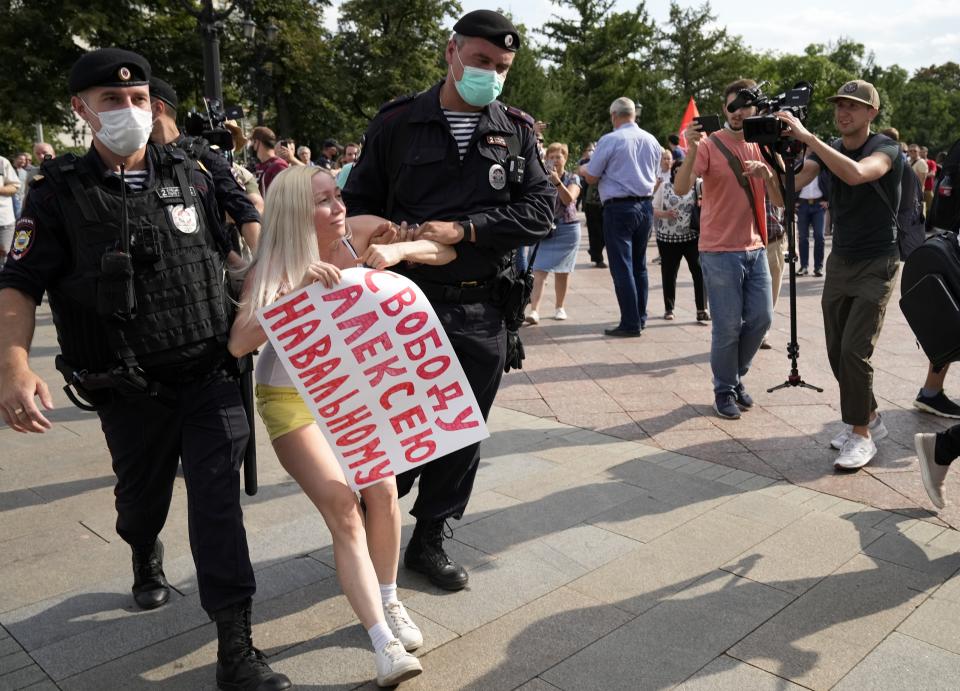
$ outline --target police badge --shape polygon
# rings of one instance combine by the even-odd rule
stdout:
[[[496,190],[502,190],[506,185],[506,172],[503,166],[499,164],[493,164],[489,170],[488,177],[489,182],[492,188]]]
[[[192,234],[197,232],[199,226],[196,208],[193,206],[185,206],[182,204],[178,204],[167,207],[171,222],[181,232],[187,234]]]

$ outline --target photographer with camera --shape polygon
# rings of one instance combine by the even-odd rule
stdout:
[[[896,210],[901,196],[901,174],[903,162],[897,142],[869,130],[879,112],[880,102],[877,90],[869,83],[858,79],[845,83],[829,100],[834,103],[836,127],[842,138],[832,144],[824,143],[806,129],[792,113],[782,111],[774,114],[784,125],[783,134],[805,144],[811,152],[796,177],[795,188],[800,190],[826,168],[833,174],[830,195],[834,233],[832,251],[827,260],[822,302],[825,336],[830,365],[839,384],[842,420],[848,427],[830,443],[841,452],[834,464],[836,468],[857,469],[869,463],[877,453],[875,441],[887,435],[873,393],[873,369],[870,360],[882,327],[886,306],[891,297],[899,268]]]
[[[739,103],[740,91],[757,87],[753,80],[737,80],[724,89],[726,127],[707,137],[698,122],[692,122],[684,132],[688,146],[687,154],[675,177],[674,189],[681,197],[692,189],[695,177],[703,178],[703,203],[701,213],[699,246],[701,263],[708,300],[712,307],[711,365],[715,395],[714,410],[721,418],[738,419],[742,411],[752,407],[753,401],[742,381],[772,321],[772,286],[766,251],[767,234],[765,205],[768,195],[774,206],[783,206],[782,196],[773,171],[762,159],[759,145],[744,140],[743,123],[746,118],[756,115],[757,106]]]
[[[158,145],[171,144],[184,149],[211,176],[219,210],[228,214],[251,250],[255,250],[260,232],[260,214],[237,180],[229,163],[220,153],[211,149],[206,141],[185,137],[178,128],[176,118],[179,101],[172,84],[153,76],[150,81],[151,108],[154,116],[154,123],[150,141]]]

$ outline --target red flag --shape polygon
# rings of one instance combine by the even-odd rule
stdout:
[[[678,134],[680,142],[679,146],[685,150],[687,145],[685,140],[684,131],[688,125],[692,122],[694,117],[699,117],[699,112],[697,106],[693,97],[690,97],[680,124]]]

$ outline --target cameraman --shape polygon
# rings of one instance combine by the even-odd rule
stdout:
[[[683,131],[689,148],[675,178],[674,189],[680,197],[692,190],[695,176],[704,179],[699,246],[702,272],[712,315],[711,365],[715,396],[714,409],[719,417],[738,420],[742,409],[748,409],[754,404],[742,381],[772,321],[773,312],[771,279],[766,253],[766,200],[768,196],[775,207],[783,207],[782,196],[772,170],[762,159],[758,144],[744,141],[743,120],[756,114],[756,105],[745,105],[730,112],[725,106],[726,128],[708,137],[695,120]],[[753,80],[737,80],[724,89],[724,102],[727,107],[738,99],[741,91],[756,88]]]
[[[234,176],[230,164],[219,154],[208,147],[205,142],[199,142],[203,144],[197,157],[199,164],[212,178],[217,204],[220,210],[229,214],[244,240],[251,249],[255,250],[260,232],[260,214]],[[172,85],[156,77],[152,77],[149,85],[152,111],[155,118],[150,140],[157,145],[170,144],[184,148],[185,140],[176,123],[176,111],[179,105],[178,97]],[[236,257],[231,253],[231,263],[235,263]]]
[[[899,206],[903,160],[897,142],[870,131],[870,126],[879,113],[880,102],[877,90],[868,82],[856,80],[845,83],[829,100],[834,103],[836,127],[842,138],[831,145],[818,140],[791,113],[781,111],[774,114],[786,125],[785,134],[808,146],[810,153],[796,177],[795,186],[798,191],[815,178],[825,166],[834,175],[830,195],[834,231],[832,250],[827,262],[822,301],[826,345],[831,368],[839,383],[842,420],[848,427],[830,443],[841,452],[834,464],[836,468],[855,469],[866,465],[878,453],[874,442],[887,435],[873,393],[873,370],[870,360],[882,326],[886,307],[891,296],[899,268],[896,218],[893,210]],[[876,180],[887,199],[871,186]]]

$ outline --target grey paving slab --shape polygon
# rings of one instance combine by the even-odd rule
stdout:
[[[782,528],[801,519],[813,510],[806,505],[797,505],[781,502],[767,495],[754,491],[750,491],[738,495],[718,507],[718,511],[740,516],[762,523],[767,523],[778,528]]]
[[[470,583],[467,589],[456,594],[439,591],[419,593],[408,599],[406,605],[460,634],[473,630],[555,589],[571,580],[571,575],[540,558],[529,548],[512,550],[470,572]]]
[[[804,687],[799,686],[788,681],[723,654],[712,661],[693,676],[677,687],[678,691],[754,691],[802,691]]]
[[[644,494],[588,519],[590,523],[606,530],[617,533],[642,542],[648,542],[688,522],[712,509],[715,504],[711,500],[678,505],[661,501],[650,492]]]
[[[714,571],[684,590],[669,597],[658,605],[541,675],[550,683],[571,691],[587,688],[622,689],[649,689],[666,688],[682,682],[781,609],[794,598],[790,595],[724,572]]]
[[[495,554],[528,541],[540,538],[575,525],[612,507],[636,497],[642,491],[637,488],[623,483],[599,479],[592,482],[560,488],[541,499],[527,502],[500,512],[488,518],[474,522],[457,530],[457,539],[484,551]],[[510,493],[504,487],[500,490]]]
[[[175,601],[162,608],[148,612],[134,612],[129,609],[117,613],[117,618],[101,622],[99,626],[84,629],[66,638],[60,638],[31,650],[34,659],[57,681],[181,633],[208,624],[210,619],[201,608],[196,597],[187,597]],[[300,588],[305,585],[330,578],[331,572],[329,568],[311,559],[293,559],[261,571],[258,575],[258,595],[255,607],[262,601]],[[84,602],[68,602],[52,616],[63,619],[65,614],[77,607],[91,612],[92,607]],[[45,613],[48,624],[45,630],[50,629],[50,615]],[[31,627],[28,621],[17,625],[25,628]]]
[[[925,598],[925,592],[937,582],[934,577],[893,564],[858,555],[728,651],[731,656],[804,686],[816,689],[829,689],[842,678],[901,623]]]
[[[752,579],[798,595],[808,590],[856,555],[872,542],[884,535],[878,531],[867,528],[859,528],[846,520],[812,512],[801,517],[775,534],[738,556],[737,562],[747,559],[751,560],[750,568],[742,574]],[[783,506],[802,510],[805,504],[797,506],[788,504]],[[725,504],[717,511],[725,511],[729,505]]]
[[[932,597],[919,606],[897,629],[900,632],[952,652],[960,654],[960,603],[938,597],[939,591],[935,591]]]
[[[927,691],[949,691],[957,688],[957,680],[960,676],[960,656],[929,644],[895,632],[881,643],[834,688],[838,691],[872,691],[878,689],[923,689]]]
[[[0,675],[5,675],[27,666],[32,665],[34,662],[30,655],[18,647],[19,648],[0,657]]]
[[[538,677],[531,680],[522,685],[517,687],[515,691],[553,691],[559,688]]]
[[[539,540],[526,544],[523,548],[553,567],[568,575],[571,579],[579,577],[641,546],[640,542],[592,525],[581,524],[571,528],[549,535]]]
[[[48,678],[40,668],[36,665],[30,665],[18,669],[10,673],[0,676],[0,691],[15,690],[31,688],[36,684],[41,684],[47,682]]]
[[[756,544],[774,532],[775,528],[732,515],[711,511],[570,583],[569,587],[637,614],[644,612],[676,592],[688,586],[730,559]]]
[[[479,628],[423,657],[424,675],[403,685],[403,689],[474,689],[478,691],[490,689],[513,689],[532,680],[538,675],[628,620],[628,614],[564,587],[514,610],[496,621]],[[552,689],[551,685],[533,681],[531,689]]]
[[[910,531],[902,533],[888,533],[866,547],[863,551],[867,555],[895,563],[945,578],[960,569],[960,555],[953,551],[949,551],[918,541],[911,536]]]

